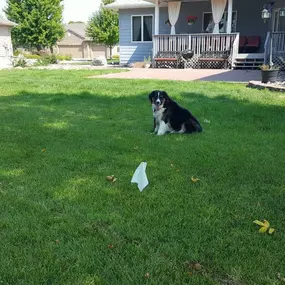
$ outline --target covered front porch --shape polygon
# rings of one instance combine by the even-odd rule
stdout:
[[[167,67],[194,68],[233,68],[234,66],[235,60],[238,54],[239,42],[239,33],[232,33],[228,34],[190,34],[168,35],[153,35],[153,61],[155,67],[162,67],[169,68]],[[172,64],[176,55],[177,61],[177,65]]]
[[[275,38],[274,42],[278,45],[272,49],[278,49],[279,54],[285,51],[285,29],[282,24],[283,19],[277,17],[275,12],[273,22],[269,21],[265,22],[260,15],[264,4],[258,0],[253,0],[249,1],[243,0],[194,0],[173,1],[163,0],[153,0],[155,6],[154,21],[153,49],[152,50],[153,62],[155,67],[210,68],[245,68],[256,67],[262,64],[267,59],[269,51],[269,39],[271,34]],[[191,54],[181,62],[182,51],[187,51]],[[279,23],[279,30],[277,36],[276,29],[276,23]],[[274,32],[270,33],[272,27]],[[162,58],[166,58],[164,63]],[[177,58],[177,62],[173,59]]]

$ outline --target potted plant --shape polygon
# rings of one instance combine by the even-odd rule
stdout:
[[[188,15],[187,20],[188,25],[192,25],[193,24],[197,21],[198,17],[196,16],[189,16]]]
[[[278,74],[279,68],[278,66],[272,66],[265,64],[264,64],[260,66],[262,79],[262,83],[275,82],[276,82]]]
[[[144,57],[144,68],[149,68],[151,65],[151,58],[149,55],[148,58]]]
[[[169,19],[168,18],[165,22],[166,25],[167,23],[170,28],[171,26]]]

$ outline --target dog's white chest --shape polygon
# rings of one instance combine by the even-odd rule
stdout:
[[[158,123],[159,122],[162,120],[163,113],[165,110],[165,108],[162,108],[154,112],[154,117]]]

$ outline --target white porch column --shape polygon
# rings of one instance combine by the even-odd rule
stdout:
[[[231,33],[232,31],[232,20],[233,4],[233,0],[228,0],[228,8],[227,23],[227,27],[226,31],[227,33]]]
[[[159,0],[155,0],[155,29],[154,31],[155,35],[159,35]]]

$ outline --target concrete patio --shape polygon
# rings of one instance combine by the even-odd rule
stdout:
[[[220,81],[242,83],[247,83],[252,80],[257,81],[261,80],[261,75],[259,70],[239,70],[217,69],[154,69],[136,68],[132,68],[125,72],[111,74],[107,74],[98,76],[94,76],[94,78],[111,78],[134,79],[149,79],[170,80],[193,81],[193,80],[208,81]]]

